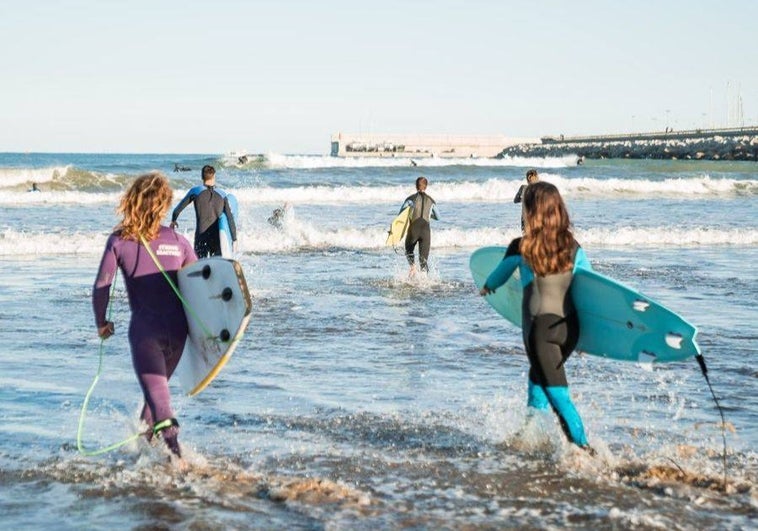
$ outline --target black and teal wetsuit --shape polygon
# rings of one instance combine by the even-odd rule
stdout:
[[[234,217],[225,192],[212,186],[198,185],[190,190],[175,208],[172,214],[172,223],[176,221],[182,211],[189,203],[194,202],[196,217],[196,227],[194,239],[194,248],[198,257],[217,256],[222,256],[219,232],[219,219],[222,213],[226,214],[232,239],[236,242],[236,227]]]
[[[405,247],[406,253],[406,257],[410,265],[414,265],[414,249],[417,243],[419,248],[419,262],[421,271],[428,271],[428,260],[431,244],[431,240],[430,219],[439,219],[435,201],[424,192],[420,191],[406,198],[400,209],[400,213],[407,207],[412,207],[410,219],[410,225],[406,234]]]
[[[523,340],[530,364],[528,394],[528,406],[540,409],[547,409],[549,405],[557,415],[563,430],[570,441],[582,447],[588,446],[582,420],[569,395],[566,376],[563,364],[575,347],[579,336],[579,324],[570,294],[573,272],[576,268],[592,269],[583,249],[576,243],[573,271],[544,276],[535,276],[520,253],[521,238],[516,238],[510,244],[503,260],[488,277],[485,284],[492,291],[503,285],[518,267],[524,292],[522,307]]]

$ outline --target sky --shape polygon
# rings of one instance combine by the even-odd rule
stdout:
[[[631,2],[588,0],[345,1],[319,0],[178,1],[0,0],[0,152],[222,153],[245,150],[251,153],[328,154],[332,133],[503,135],[513,137],[598,134],[752,125],[758,125],[758,49],[755,26],[758,4],[755,0],[638,0]]]

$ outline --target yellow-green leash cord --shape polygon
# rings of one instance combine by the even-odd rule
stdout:
[[[138,432],[123,440],[96,450],[85,450],[82,440],[84,428],[84,422],[89,401],[102,373],[105,339],[101,338],[99,349],[99,359],[97,372],[85,396],[80,413],[77,434],[77,448],[80,454],[86,456],[94,456],[106,453],[119,448],[150,432]],[[141,240],[151,257],[163,274],[174,291],[183,303],[185,307],[189,309],[206,334],[210,334],[204,324],[196,315],[192,309],[179,293],[178,289],[162,267],[150,248],[146,240],[140,235]],[[112,301],[116,286],[117,272],[114,276],[111,288],[111,294],[109,298],[108,315],[107,320],[111,322],[112,308],[113,308]],[[152,431],[155,433],[170,425],[170,419],[154,424]]]
[[[192,307],[182,295],[175,283],[164,269],[160,263],[144,237],[140,235],[141,241],[156,265],[163,275],[174,292],[182,303],[184,307],[189,313],[195,322],[199,325],[206,337],[206,339],[211,339],[220,342],[224,342],[211,332]],[[242,336],[238,335],[228,341],[239,340]]]
[[[195,321],[202,329],[208,339],[216,339],[216,336],[213,335],[191,306],[182,295],[176,285],[160,263],[150,247],[146,239],[140,234],[140,239],[150,256],[169,284],[174,292]]]
[[[84,421],[89,401],[94,390],[98,382],[102,371],[104,352],[104,343],[105,339],[101,338],[99,350],[99,362],[97,372],[85,396],[80,413],[77,434],[77,448],[79,453],[85,456],[93,456],[102,454],[114,450],[131,442],[143,435],[143,433],[136,433],[124,440],[96,450],[85,450],[82,439],[84,428]],[[114,275],[109,301],[108,316],[107,320],[110,321],[112,310],[112,299],[115,292],[116,280],[116,275]]]
[[[105,339],[101,339],[99,350],[99,363],[97,372],[87,392],[81,409],[77,433],[77,448],[81,455],[92,456],[103,454],[121,447],[150,432],[138,432],[123,440],[93,451],[86,450],[83,445],[82,438],[84,427],[84,420],[88,404],[92,394],[98,382],[102,371],[104,344]],[[140,240],[152,259],[184,306],[202,329],[208,338],[216,338],[182,295],[176,285],[160,263],[144,237],[140,235]],[[166,427],[170,426],[172,420],[168,419],[154,424],[152,431],[155,433]],[[116,275],[114,275],[109,303],[107,320],[110,321],[112,310],[112,300],[116,284]]]

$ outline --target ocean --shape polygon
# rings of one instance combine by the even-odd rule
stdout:
[[[756,349],[758,338],[758,165],[748,162],[589,160],[577,167],[575,157],[548,159],[424,159],[413,167],[407,159],[358,159],[268,154],[240,163],[234,155],[0,154],[0,431],[0,513],[6,529],[505,529],[754,529],[758,524],[758,375]],[[101,344],[94,325],[89,294],[106,238],[117,221],[114,208],[132,178],[154,168],[167,174],[175,191],[174,204],[197,183],[204,163],[216,166],[218,184],[236,195],[240,205],[238,259],[244,270],[254,303],[251,326],[225,369],[204,393],[189,399],[174,382],[172,392],[189,470],[181,473],[169,464],[164,449],[139,440],[100,456],[81,456],[75,444],[81,407],[102,355],[102,371],[85,416],[83,442],[89,450],[100,448],[137,432],[141,395],[131,364],[126,336],[129,314],[123,284],[118,282],[112,306],[117,335]],[[470,254],[479,247],[506,244],[520,233],[520,207],[511,201],[531,166],[561,190],[571,213],[576,236],[596,269],[666,305],[696,325],[711,384],[726,417],[723,423],[696,360],[650,366],[576,354],[566,363],[570,389],[597,455],[592,457],[566,443],[553,415],[526,417],[527,363],[519,331],[500,317],[478,295],[467,266]],[[442,219],[433,222],[430,274],[411,278],[402,253],[384,245],[387,228],[419,175],[427,176]],[[179,231],[192,240],[194,216],[191,207],[179,218]],[[273,210],[288,205],[281,229],[266,222]]]

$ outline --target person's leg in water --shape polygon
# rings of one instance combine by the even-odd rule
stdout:
[[[421,229],[418,241],[419,249],[419,264],[421,272],[428,272],[428,258],[430,253],[431,235],[429,224],[425,222],[424,223]]]
[[[581,418],[570,397],[563,363],[564,357],[562,345],[569,336],[566,325],[560,317],[548,315],[536,316],[530,328],[526,346],[530,364],[528,405],[540,409],[546,409],[549,404],[557,416],[562,429],[569,441],[583,448],[590,450]]]
[[[415,223],[411,223],[406,236],[405,245],[406,258],[410,266],[410,273],[412,276],[415,272],[415,258],[414,253],[415,247],[419,239],[417,232]]]
[[[159,434],[175,457],[181,458],[181,452],[178,442],[179,428],[172,411],[168,379],[175,369],[180,357],[186,337],[186,321],[169,326],[165,321],[159,319],[156,325],[164,330],[169,329],[169,335],[174,335],[173,340],[164,337],[160,339],[150,332],[150,326],[141,327],[132,325],[130,329],[130,342],[132,346],[132,356],[134,368],[141,386],[145,400],[142,417],[153,430],[153,434]],[[184,335],[170,333],[180,329],[184,329]],[[136,329],[146,330],[144,335],[137,334]]]

